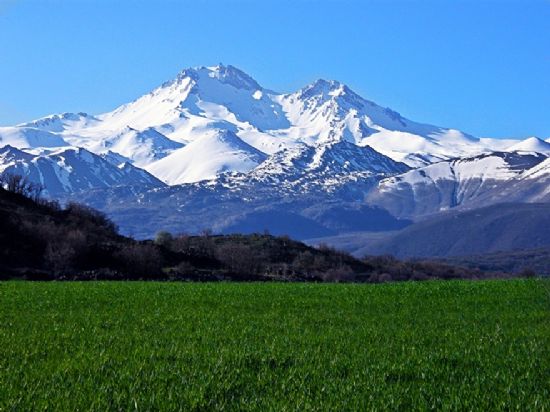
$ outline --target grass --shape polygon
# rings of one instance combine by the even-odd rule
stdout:
[[[48,283],[0,282],[0,411],[23,410],[275,410],[415,410],[435,409],[458,410],[550,410],[550,300],[547,281],[525,280],[472,282],[464,281],[383,284],[377,285],[309,284],[152,283],[132,282]]]

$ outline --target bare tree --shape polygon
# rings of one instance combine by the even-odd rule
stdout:
[[[0,176],[0,185],[6,190],[10,192],[22,195],[36,201],[40,200],[40,196],[44,189],[40,184],[29,181],[27,177],[20,175],[9,173],[5,173]]]

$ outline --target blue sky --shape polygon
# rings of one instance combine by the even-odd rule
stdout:
[[[550,138],[550,0],[486,1],[467,0],[347,1],[282,0],[278,1],[234,1],[48,0],[0,0],[0,125],[8,125],[56,112],[71,111],[104,112],[135,98],[173,77],[183,68],[196,65],[232,64],[244,70],[264,86],[279,91],[292,91],[320,77],[340,80],[365,97],[396,110],[409,119],[460,129],[478,136],[517,137],[532,135]]]

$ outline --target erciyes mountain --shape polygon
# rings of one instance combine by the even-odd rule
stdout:
[[[251,77],[232,65],[184,69],[177,77],[134,101],[105,114],[67,113],[57,114],[11,127],[0,127],[0,173],[23,175],[44,187],[46,195],[54,198],[84,202],[107,213],[119,226],[122,232],[139,238],[151,236],[159,230],[194,233],[207,229],[222,233],[270,231],[275,234],[288,234],[300,239],[332,237],[351,232],[380,232],[397,231],[416,222],[432,219],[449,210],[475,209],[505,202],[549,204],[550,200],[550,142],[534,137],[523,140],[478,138],[457,130],[415,122],[360,96],[340,82],[320,79],[293,93],[283,94],[262,87]]]

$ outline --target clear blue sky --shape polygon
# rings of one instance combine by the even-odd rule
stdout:
[[[8,125],[56,112],[71,111],[104,112],[137,97],[176,75],[182,68],[199,65],[232,64],[244,70],[264,86],[279,91],[292,91],[320,77],[340,80],[365,97],[396,110],[411,119],[460,129],[478,136],[517,137],[532,135],[550,138],[550,0],[487,1],[471,0],[346,1],[280,0],[230,1],[50,0],[0,0],[0,125]]]

